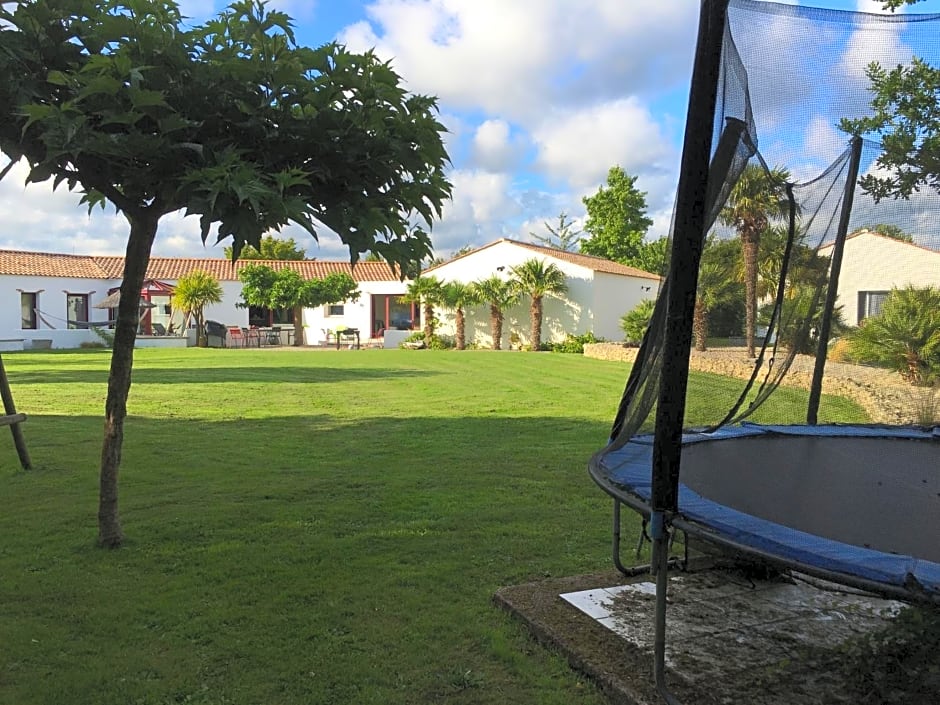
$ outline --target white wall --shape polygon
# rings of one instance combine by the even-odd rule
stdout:
[[[658,292],[659,282],[652,279],[638,278],[599,272],[595,276],[593,307],[594,315],[594,334],[605,339],[615,341],[623,340],[624,335],[620,323],[621,317],[645,299],[655,299]]]
[[[83,342],[96,342],[101,340],[89,329],[68,330],[66,293],[89,295],[89,320],[94,321],[108,321],[109,310],[95,309],[94,305],[106,297],[109,288],[118,285],[113,281],[99,280],[84,278],[70,278],[0,275],[0,300],[6,305],[0,306],[0,339],[25,339],[27,349],[33,339],[52,340],[53,348],[78,347]],[[38,292],[38,308],[42,316],[37,320],[38,329],[22,329],[20,292]]]
[[[844,319],[850,326],[858,323],[858,293],[862,291],[889,291],[893,288],[902,288],[910,284],[920,287],[940,286],[940,253],[910,244],[871,234],[861,234],[846,240],[838,290],[838,304],[843,306]],[[824,254],[830,255],[832,250],[823,250]]]
[[[359,297],[357,301],[342,301],[344,308],[343,316],[327,316],[328,306],[304,309],[303,319],[307,344],[317,344],[326,341],[325,329],[334,330],[340,327],[355,328],[360,331],[360,340],[363,342],[371,336],[373,315],[371,296],[376,295],[387,295],[400,296],[406,294],[407,284],[399,281],[364,281],[359,283]]]
[[[511,277],[511,268],[533,258],[547,259],[567,275],[569,291],[562,299],[547,295],[543,300],[542,342],[557,342],[563,340],[567,333],[580,334],[592,329],[591,303],[594,272],[582,266],[548,257],[509,242],[498,242],[493,245],[471,253],[435,268],[429,275],[444,281],[459,281],[468,284],[495,274],[507,279]],[[524,345],[529,343],[530,324],[529,313],[530,298],[523,297],[522,301],[504,312],[502,348],[507,350],[511,333],[517,333]],[[467,310],[466,334],[467,344],[474,343],[482,347],[492,347],[489,306],[485,303]],[[441,323],[438,331],[449,336],[455,333],[455,317],[452,311],[440,310],[436,312]]]

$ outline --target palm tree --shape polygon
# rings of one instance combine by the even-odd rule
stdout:
[[[719,217],[722,223],[735,228],[741,240],[745,283],[745,331],[748,355],[753,357],[755,353],[754,339],[757,309],[758,259],[761,235],[772,220],[784,217],[788,213],[789,203],[786,196],[786,183],[790,178],[789,171],[778,166],[768,171],[758,164],[751,164],[746,167],[732,190]]]
[[[434,276],[417,276],[408,286],[406,292],[399,300],[404,303],[415,303],[423,306],[422,316],[423,324],[423,332],[426,344],[430,345],[435,330],[436,322],[434,314],[434,306],[441,302],[443,283]]]
[[[851,351],[861,360],[890,365],[912,384],[924,385],[932,383],[940,373],[940,288],[932,287],[919,288],[909,286],[902,289],[893,289],[885,301],[880,314],[865,319],[850,337]]]
[[[518,301],[518,292],[511,282],[505,280],[494,274],[487,278],[473,283],[476,289],[481,301],[488,303],[490,307],[491,321],[491,332],[493,340],[493,350],[500,350],[503,324],[503,311]]]
[[[728,302],[739,290],[739,285],[734,279],[734,275],[719,260],[708,260],[704,258],[699,270],[697,292],[693,317],[693,331],[695,350],[705,352],[709,326],[708,317],[711,310]]]
[[[532,258],[510,269],[515,279],[513,283],[519,293],[531,296],[530,313],[531,330],[530,335],[530,343],[533,351],[538,351],[541,344],[541,332],[543,316],[543,298],[546,294],[555,295],[562,294],[568,291],[566,274],[554,264],[547,264],[544,259]]]
[[[223,294],[221,286],[218,281],[210,274],[201,270],[195,270],[179,279],[174,292],[173,303],[188,316],[190,315],[195,319],[197,334],[197,346],[204,347],[208,344],[205,336],[203,315],[205,306],[221,302]]]
[[[453,281],[445,283],[442,290],[441,304],[455,311],[456,350],[465,350],[465,306],[481,303],[478,292],[474,286],[457,281]]]

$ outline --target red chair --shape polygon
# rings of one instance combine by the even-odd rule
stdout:
[[[229,347],[245,347],[245,336],[244,336],[241,328],[237,327],[228,327],[228,335]]]

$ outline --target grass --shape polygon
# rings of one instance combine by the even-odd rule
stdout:
[[[18,408],[31,416],[24,429],[36,470],[20,472],[12,442],[0,438],[0,535],[0,703],[130,704],[545,703],[600,704],[602,696],[490,602],[499,586],[609,568],[609,500],[587,479],[586,460],[604,442],[628,368],[579,356],[369,350],[354,352],[188,350],[137,350],[121,478],[121,517],[129,541],[117,552],[95,549],[98,463],[109,352],[96,351],[7,354],[4,358]],[[693,400],[730,399],[739,384],[711,376],[692,376]],[[826,399],[833,415],[860,421],[863,412],[846,401]],[[692,422],[705,402],[692,402],[687,417]],[[802,394],[782,389],[796,405]]]

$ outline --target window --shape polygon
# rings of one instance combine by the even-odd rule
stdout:
[[[865,318],[880,315],[884,304],[890,292],[888,291],[873,291],[869,292],[863,291],[858,293],[858,324]]]
[[[294,320],[294,310],[290,308],[270,309],[263,307],[249,306],[249,326],[265,327],[276,325],[282,325],[293,324]]]
[[[25,330],[33,330],[38,329],[37,308],[38,310],[38,293],[34,292],[21,292],[21,327]]]
[[[66,294],[67,298],[67,316],[68,322],[67,327],[71,329],[88,328],[87,324],[89,320],[89,309],[88,302],[89,298],[87,294]]]
[[[327,316],[344,316],[344,304],[332,304],[327,306]]]

